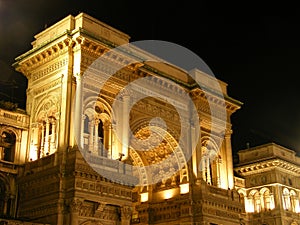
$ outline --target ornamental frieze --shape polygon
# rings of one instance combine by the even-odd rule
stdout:
[[[38,70],[37,72],[33,73],[31,77],[32,77],[32,81],[36,81],[51,73],[55,72],[66,66],[68,63],[68,58],[65,58],[52,64],[45,68],[46,69]]]
[[[55,214],[57,211],[57,203],[53,203],[45,202],[46,204],[42,206],[38,207],[35,207],[35,205],[31,205],[31,207],[29,208],[27,207],[26,209],[20,210],[19,215],[21,217],[30,217],[34,218],[36,217],[40,217],[45,216],[50,214],[48,213]]]
[[[81,209],[83,204],[83,200],[75,198],[75,199],[72,200],[69,206],[70,206],[71,213],[72,212],[79,212]]]
[[[44,183],[34,187],[34,186],[29,189],[24,190],[23,193],[24,193],[21,198],[25,200],[28,199],[32,199],[34,197],[39,197],[45,195],[47,193],[49,194],[54,191],[59,190],[59,182],[51,183],[47,182],[49,183]]]
[[[163,108],[160,106],[156,106],[146,101],[139,101],[134,105],[134,109],[140,112],[143,112],[143,114],[148,114],[149,116],[153,116],[157,117],[164,118],[169,121],[174,122],[175,122],[177,125],[180,120],[179,116],[177,112],[173,110],[165,108]]]
[[[57,91],[46,92],[42,95],[37,96],[35,100],[34,99],[33,109],[34,115],[32,115],[33,121],[35,121],[42,118],[38,118],[39,115],[40,117],[42,112],[43,116],[54,116],[57,118],[59,117],[58,113],[60,112],[60,93],[58,90],[60,89],[55,90]],[[55,83],[54,81],[53,83],[49,85],[54,85]]]
[[[233,213],[231,213],[227,211],[216,210],[216,215],[222,217],[226,218],[239,219],[240,215],[239,212]]]
[[[46,85],[43,86],[39,88],[34,89],[33,94],[35,96],[36,96],[47,91],[48,91],[53,88],[57,86],[58,87],[60,86],[62,81],[61,82],[61,78],[59,78],[55,80]]]

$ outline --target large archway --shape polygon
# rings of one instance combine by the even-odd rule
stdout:
[[[141,190],[150,185],[151,185],[158,189],[162,188],[179,186],[180,184],[189,181],[187,163],[183,151],[174,137],[159,126],[144,126],[146,127],[141,127],[134,132],[135,138],[130,141],[130,156],[133,162],[135,176],[139,177],[139,186],[141,186]]]
[[[8,129],[4,129],[0,134],[0,155],[1,153],[0,159],[6,161],[10,162],[14,162],[15,157],[16,143],[16,139],[17,139],[16,135],[13,131]]]

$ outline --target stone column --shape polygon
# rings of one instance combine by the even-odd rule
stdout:
[[[192,165],[193,173],[196,179],[200,178],[199,177],[199,167],[197,159],[197,155],[199,154],[197,147],[198,146],[193,146],[193,144],[195,141],[195,128],[193,124],[189,123],[188,136],[188,138],[187,136],[189,146],[188,148],[190,149],[192,158]],[[194,148],[196,149],[193,149]]]
[[[80,211],[80,210],[82,207],[83,202],[82,201],[78,199],[75,199],[71,202],[70,207],[70,223],[71,221],[70,225],[78,225],[79,223],[78,218]]]
[[[112,158],[112,126],[110,122],[108,125],[108,139],[107,137],[108,141],[108,147],[107,149],[108,151],[107,155],[108,153],[107,157],[110,158]]]
[[[38,139],[39,139],[38,135],[39,136],[38,132],[39,132],[38,124],[34,124],[33,126],[32,124],[32,138],[31,138],[33,145],[37,146],[39,141]]]
[[[65,211],[64,202],[61,200],[59,200],[57,206],[58,213],[57,218],[57,224],[55,225],[63,225],[64,223],[64,215]]]
[[[117,138],[117,134],[112,131],[116,131],[116,124],[111,124],[112,130],[111,136],[112,140],[111,138],[112,143],[111,152],[111,158],[113,159],[117,159],[119,157],[119,153],[118,148],[120,147],[121,149],[121,144],[119,140],[119,138]]]
[[[55,152],[56,148],[56,142],[55,144],[56,140],[56,121],[54,118],[51,122],[52,127],[52,131],[50,145],[50,154]]]
[[[216,183],[217,187],[221,187],[220,178],[220,168],[221,158],[220,160],[219,155],[217,155],[216,158],[216,179],[217,185]]]
[[[84,148],[84,131],[85,125],[84,127],[85,120],[87,116],[86,115],[82,115],[81,126],[81,130],[80,134],[81,132],[80,142],[80,146],[83,151]]]
[[[108,157],[109,149],[110,148],[109,143],[110,139],[109,128],[110,125],[108,121],[103,124],[103,135],[104,139],[102,141],[103,146],[102,147],[103,156]]]
[[[207,170],[206,174],[207,178],[207,182],[208,184],[212,184],[211,180],[210,167],[210,158],[208,157],[206,157],[206,172]]]
[[[80,73],[76,75],[76,92],[75,97],[76,101],[75,103],[75,107],[74,112],[75,110],[74,121],[74,126],[76,130],[74,135],[78,146],[83,147],[82,138],[83,134],[82,129],[82,91],[82,78]]]
[[[280,186],[274,186],[272,187],[272,191],[274,194],[274,199],[275,205],[274,203],[275,208],[279,209],[280,207],[280,209],[283,208],[283,204],[282,191],[282,187]]]
[[[94,135],[93,137],[94,131],[94,123],[95,122],[91,121],[89,123],[89,151],[91,151],[92,153],[94,144],[93,142],[94,140],[93,141]]]
[[[199,164],[201,164],[202,174],[202,179],[205,181],[207,181],[206,174],[206,158],[202,155],[201,159],[201,163]]]
[[[99,144],[98,146],[99,142],[99,136],[98,132],[99,126],[99,121],[98,119],[94,121],[95,126],[94,130],[95,128],[94,143],[94,151],[93,151],[95,155],[100,155],[99,152],[99,146],[98,148]]]
[[[56,138],[55,149],[59,150],[58,149],[59,138],[60,124],[60,113],[56,113],[56,135],[55,140]]]
[[[16,203],[16,195],[14,194],[12,195],[10,195],[10,201],[11,201],[10,205],[11,203],[10,208],[10,216],[15,216],[17,212],[15,211],[17,210]]]
[[[45,127],[43,123],[41,125],[41,141],[40,148],[40,152],[38,156],[38,158],[46,156],[45,155],[44,147],[45,139],[44,135],[45,131]]]
[[[228,188],[233,189],[234,187],[234,183],[233,166],[232,150],[231,143],[231,135],[232,131],[227,131],[225,135],[225,147],[226,151],[227,165],[227,170],[228,184]]]
[[[33,160],[35,160],[39,157],[38,153],[39,154],[40,141],[39,132],[39,124],[32,124],[31,135],[30,149],[29,158]],[[34,155],[34,159],[33,157]]]
[[[7,204],[10,196],[10,194],[9,193],[5,193],[4,199],[3,212],[4,215],[8,215],[9,214],[8,209],[9,211],[8,206]]]
[[[133,210],[131,206],[123,206],[121,209],[121,225],[130,225]]]
[[[123,96],[123,119],[122,117],[123,122],[122,126],[123,130],[122,135],[122,150],[123,158],[121,159],[126,159],[128,156],[128,151],[129,133],[129,110],[130,96],[126,94],[126,95]]]
[[[49,146],[50,148],[49,141],[49,131],[50,123],[48,118],[46,121],[45,139],[44,152],[45,150],[46,154],[49,154]]]

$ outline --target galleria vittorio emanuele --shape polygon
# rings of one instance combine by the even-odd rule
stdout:
[[[130,36],[84,13],[70,15],[35,35],[31,49],[16,58],[14,68],[28,79],[26,110],[19,109],[8,103],[1,104],[0,113],[0,224],[99,225],[146,225],[151,224],[192,225],[300,225],[300,158],[294,151],[274,143],[238,150],[238,162],[233,161],[231,141],[232,130],[231,115],[244,106],[239,100],[228,95],[226,81],[219,80],[201,68],[186,70],[142,48],[144,44],[151,46],[152,41],[130,45]],[[158,41],[154,47],[165,48],[179,58],[184,58],[184,51]]]

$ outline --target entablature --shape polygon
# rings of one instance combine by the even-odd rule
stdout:
[[[5,124],[6,126],[10,126],[19,128],[24,129],[28,129],[29,127],[29,115],[21,113],[14,112],[2,109],[0,109],[0,124]]]
[[[271,170],[275,168],[279,168],[284,170],[288,173],[292,173],[293,175],[298,176],[300,175],[300,167],[296,165],[286,161],[279,159],[272,159],[261,162],[253,163],[241,166],[234,168],[235,171],[244,176],[250,175],[253,174],[265,172]]]

